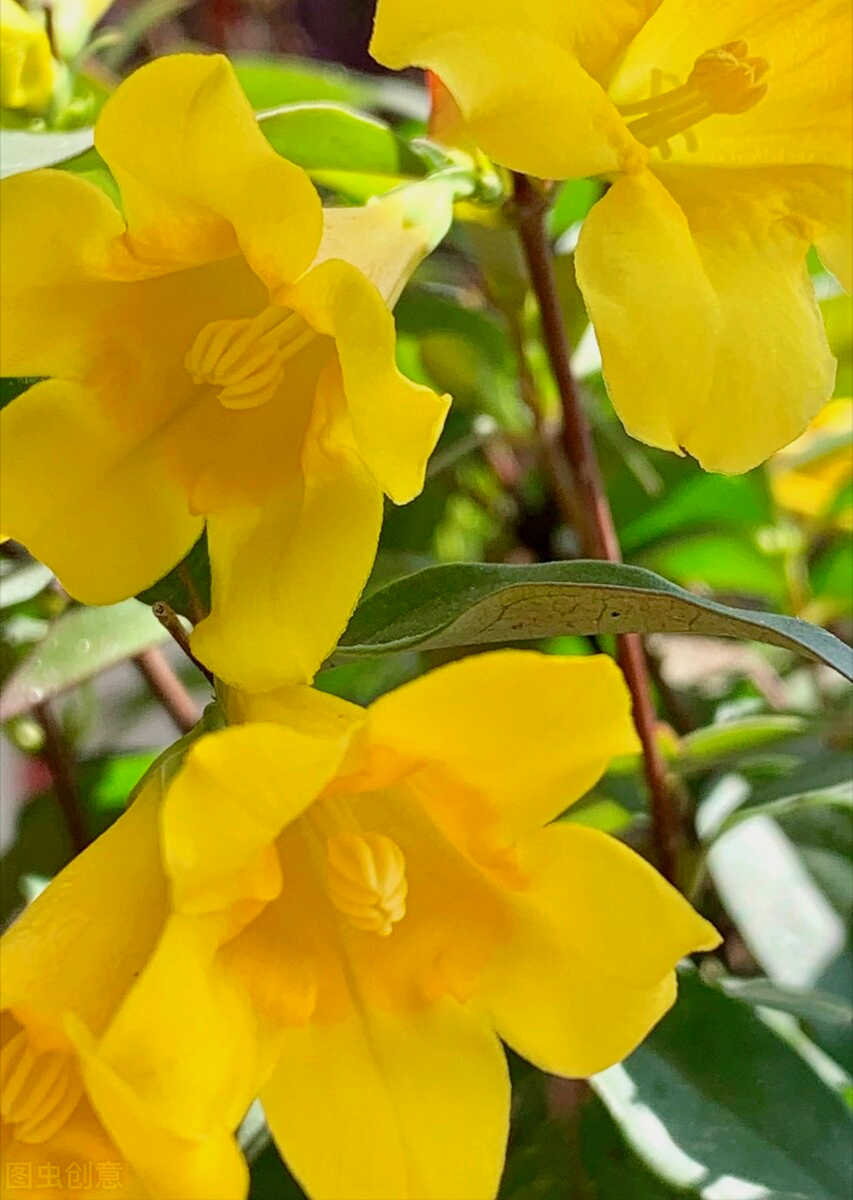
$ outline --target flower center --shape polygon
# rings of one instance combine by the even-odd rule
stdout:
[[[697,143],[691,127],[713,115],[743,113],[757,105],[767,92],[769,86],[761,81],[769,69],[770,63],[764,58],[748,56],[748,43],[742,39],[708,50],[697,58],[686,82],[665,92],[661,90],[667,76],[657,68],[651,72],[651,96],[645,100],[617,106],[623,116],[637,118],[628,122],[628,128],[637,140],[668,158],[672,153],[668,140],[678,135],[684,136],[688,151],[695,151]]]
[[[201,329],[185,359],[185,367],[196,384],[212,384],[219,388],[219,399],[225,408],[240,410],[257,407],[271,399],[283,380],[285,364],[317,335],[300,315],[287,309],[271,305],[254,318],[230,319],[210,322]]]
[[[312,822],[325,842],[327,887],[332,903],[353,927],[386,937],[391,934],[394,925],[405,916],[408,887],[405,858],[398,845],[386,835],[362,830],[348,803],[338,799],[325,799],[315,804],[310,812]]]
[[[38,1053],[33,1050],[25,1029],[20,1029],[6,1043],[0,1052],[0,1113],[5,1121],[14,1126],[17,1138],[24,1143],[42,1143],[53,1137],[65,1124],[76,1108],[83,1094],[83,1088],[73,1056],[61,1050],[51,1050]]]

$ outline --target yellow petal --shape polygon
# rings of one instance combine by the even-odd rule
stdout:
[[[329,260],[340,259],[358,268],[379,292],[387,307],[392,309],[405,284],[420,262],[434,246],[436,239],[433,225],[438,224],[438,240],[445,234],[452,215],[452,206],[445,203],[446,193],[428,183],[420,185],[409,185],[401,192],[393,192],[362,207],[324,208],[324,231],[313,266]],[[431,220],[422,224],[412,218],[408,207],[414,196],[424,196],[424,205],[433,195],[435,211]]]
[[[283,723],[302,732],[325,736],[336,736],[350,731],[353,726],[364,724],[365,709],[338,697],[303,685],[290,685],[276,690],[259,693],[246,692],[239,689],[225,689],[225,704],[229,724],[240,724],[254,721]]]
[[[644,442],[678,451],[693,413],[706,407],[719,326],[718,302],[705,272],[683,212],[649,171],[619,179],[591,211],[583,225],[575,257],[577,278],[598,338],[609,395],[628,432]]]
[[[50,102],[54,80],[54,69],[49,42],[44,26],[14,0],[0,0],[0,107],[23,108],[36,112],[42,111]]]
[[[304,482],[292,479],[287,488],[273,494],[263,508],[237,508],[212,514],[207,521],[213,584],[214,613],[196,628],[191,639],[195,653],[222,679],[251,691],[265,691],[293,682],[310,681],[344,629],[370,571],[376,551],[382,516],[382,499],[379,487],[346,441],[315,427],[308,433],[303,458]],[[324,407],[318,403],[318,422]]]
[[[128,811],[80,855],[73,860],[8,929],[0,942],[0,1008],[32,1014],[59,1027],[64,1011],[76,1013],[94,1033],[102,1032],[153,948],[167,915],[166,885],[159,854],[159,786],[154,782],[147,784]]]
[[[392,66],[415,65],[433,70],[452,93],[465,119],[467,134],[490,156],[507,167],[545,178],[579,177],[617,171],[626,160],[642,160],[646,153],[625,128],[625,123],[598,83],[582,68],[570,47],[561,45],[553,36],[530,27],[521,13],[496,25],[483,6],[476,23],[462,28],[437,24],[415,41],[407,39],[405,53],[384,39],[381,5],[371,52],[380,61]],[[559,131],[555,133],[554,114],[572,114],[559,121]]]
[[[242,251],[254,271],[272,288],[292,280],[309,265],[319,242],[322,225],[321,203],[305,172],[278,156],[265,140],[229,63],[224,57],[182,54],[159,59],[134,72],[107,102],[96,123],[95,143],[119,183],[130,233],[127,246],[133,257],[174,270],[177,265],[208,261]]]
[[[0,373],[4,376],[63,376],[78,379],[89,369],[92,350],[103,338],[111,309],[116,301],[117,286],[107,283],[98,267],[108,260],[110,243],[124,230],[120,214],[100,189],[64,171],[44,170],[13,176],[0,182],[3,230],[0,240],[0,305],[2,309],[3,338],[0,342]]]
[[[132,595],[156,581],[184,556],[202,531],[203,519],[189,512],[182,486],[164,471],[147,444],[123,433],[106,417],[95,393],[77,383],[50,380],[37,384],[0,413],[0,494],[5,532],[24,543],[36,557],[48,563],[71,594],[89,604],[112,603]]]
[[[7,1192],[11,1200],[43,1200],[48,1193],[52,1200],[99,1200],[108,1185],[110,1195],[117,1200],[152,1200],[151,1194],[104,1131],[88,1100],[84,1097],[76,1112],[56,1135],[41,1144],[23,1142],[13,1134],[6,1141],[7,1129],[3,1130],[3,1166],[6,1180],[10,1182],[16,1177],[9,1167],[15,1163],[19,1171],[31,1169],[32,1187],[19,1186]],[[57,1168],[65,1187],[57,1186],[46,1192],[43,1181],[57,1178]],[[106,1164],[101,1169],[95,1164]]]
[[[224,910],[242,899],[266,902],[278,894],[282,881],[273,842],[279,833],[311,803],[334,774],[348,743],[349,727],[323,735],[307,734],[287,726],[260,723],[227,729],[196,740],[169,789],[163,808],[163,854],[172,884],[173,904],[184,913]]]
[[[808,247],[822,231],[821,218],[831,218],[839,210],[832,184],[817,170],[742,172],[701,172],[672,168],[660,174],[689,221],[693,239],[707,277],[717,296],[722,322],[707,405],[683,416],[679,441],[706,469],[736,473],[752,468],[797,437],[832,394],[836,370],[806,266]],[[682,337],[676,321],[671,334],[677,341]]]
[[[87,1090],[105,1128],[155,1200],[207,1200],[214,1195],[225,1200],[243,1200],[248,1174],[232,1133],[251,1098],[254,1045],[245,1035],[252,1025],[241,994],[217,974],[212,956],[199,953],[195,931],[180,917],[170,925],[149,966],[103,1040],[98,1045],[79,1022],[68,1021],[68,1030],[76,1045]]]
[[[848,172],[834,172],[832,179],[830,195],[835,202],[834,211],[826,211],[825,205],[820,213],[826,232],[818,232],[814,243],[826,268],[835,275],[841,285],[848,293],[853,292],[853,180]]]
[[[648,172],[618,180],[586,220],[576,254],[577,276],[601,346],[604,375],[613,403],[630,434],[665,449],[686,448],[708,470],[739,472],[752,468],[795,437],[831,393],[834,370],[804,260],[816,226],[802,211],[805,186],[793,201],[768,172],[720,172],[672,167],[658,170],[661,182]]]
[[[534,652],[507,650],[463,659],[434,671],[380,698],[368,710],[369,739],[374,746],[392,750],[402,762],[433,763],[472,792],[469,802],[478,810],[461,812],[456,798],[439,791],[420,795],[433,818],[443,827],[488,826],[499,840],[510,840],[554,817],[585,793],[601,775],[614,755],[633,752],[638,745],[631,721],[629,696],[619,669],[607,657],[573,658],[551,657]]]
[[[675,996],[674,964],[684,955],[698,949],[713,949],[720,937],[652,867],[617,840],[579,825],[557,824],[528,835],[517,846],[519,865],[529,880],[527,888],[507,895],[514,921],[513,935],[495,953],[480,986],[499,1033],[512,1047],[542,1069],[567,1076],[588,1076],[627,1056],[667,1010]]]
[[[182,1137],[203,1139],[218,1130],[231,1133],[242,1117],[258,1086],[254,1019],[243,988],[224,969],[218,951],[231,930],[219,914],[200,918],[177,915],[170,919],[151,958],[100,1041],[92,1049],[102,1066],[134,1093],[141,1104],[149,1108],[160,1125]],[[109,1107],[94,1098],[105,1125],[122,1146],[125,1139],[116,1129]]]
[[[675,161],[726,166],[804,165],[813,164],[851,168],[851,6],[832,0],[754,0],[717,0],[713,4],[691,5],[678,0],[664,0],[629,46],[608,92],[619,105],[650,96],[653,70],[661,71],[673,84],[685,81],[700,54],[736,40],[747,41],[749,55],[769,60],[768,93],[745,113],[712,116],[695,127],[696,149],[689,149],[679,136],[670,143]]]
[[[496,1194],[503,1161],[508,1121],[509,1084],[504,1056],[497,1039],[484,1023],[448,998],[433,1007],[403,1015],[367,1008],[349,1020],[285,1030],[279,1068],[261,1094],[270,1128],[287,1164],[314,1200],[492,1200]]]
[[[351,263],[336,259],[319,263],[288,291],[286,303],[295,307],[318,332],[334,337],[340,362],[343,391],[355,446],[380,487],[397,503],[406,503],[422,490],[427,460],[440,434],[450,401],[430,389],[411,382],[398,371],[395,361],[395,335],[393,318],[375,285]],[[384,264],[373,269],[380,283],[386,278]],[[378,252],[372,239],[369,248],[371,258]]]
[[[552,40],[576,55],[582,66],[596,78],[608,74],[611,64],[661,0],[576,0],[571,4],[556,0],[441,0],[427,5],[413,5],[404,0],[379,0],[370,52],[378,61],[397,69],[419,62],[419,47],[442,34],[500,28],[509,41],[520,31],[534,33],[539,37]]]

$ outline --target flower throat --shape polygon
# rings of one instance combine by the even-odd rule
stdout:
[[[298,313],[271,304],[254,318],[229,319],[210,322],[201,329],[185,359],[186,368],[195,383],[212,385],[219,388],[218,400],[228,409],[240,410],[258,407],[272,398],[283,380],[285,364],[315,337],[316,333]]]

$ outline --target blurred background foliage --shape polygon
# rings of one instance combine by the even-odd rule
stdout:
[[[684,889],[726,936],[721,952],[683,970],[679,1002],[646,1043],[625,1063],[588,1082],[551,1080],[515,1058],[513,1127],[502,1200],[839,1200],[850,1194],[853,1045],[851,690],[834,672],[782,648],[704,636],[653,634],[648,641],[663,748],[679,794],[689,843],[682,867]],[[4,170],[56,162],[118,196],[107,168],[91,146],[89,126],[117,79],[152,56],[193,47],[227,52],[255,109],[276,111],[261,126],[274,147],[308,169],[328,203],[355,203],[426,172],[442,153],[425,139],[429,100],[418,76],[385,76],[367,56],[372,0],[116,0],[56,0],[35,14],[54,50],[49,102],[2,110]],[[562,299],[585,405],[595,434],[625,558],[707,598],[815,621],[849,642],[853,631],[853,307],[815,257],[809,265],[838,369],[835,397],[802,438],[755,471],[733,478],[704,473],[692,462],[629,440],[607,402],[595,343],[574,278],[572,255],[581,222],[601,189],[584,180],[560,185],[549,216]],[[370,591],[429,564],[456,562],[532,564],[578,557],[578,539],[555,496],[564,484],[551,452],[559,411],[514,233],[500,216],[462,204],[450,237],[416,274],[395,310],[403,371],[456,399],[421,496],[405,508],[388,508]],[[194,716],[164,709],[158,664],[168,657],[200,708],[210,696],[206,681],[139,600],[95,611],[71,603],[48,570],[11,542],[0,550],[0,715],[4,723],[1,917],[4,924],[89,840],[116,818],[141,773]],[[646,793],[637,763],[621,761],[569,815],[646,848]],[[318,686],[363,704],[441,660],[466,652],[460,647],[337,661],[319,674]],[[252,1110],[241,1133],[252,1159],[252,1200],[302,1196],[265,1134],[262,1113]],[[203,541],[180,568],[142,597],[190,616],[204,603],[209,581]],[[612,649],[611,637],[554,637],[538,644],[552,654],[583,654]],[[33,381],[2,380],[0,403],[8,403]]]

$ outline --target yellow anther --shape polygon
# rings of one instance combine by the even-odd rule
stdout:
[[[760,102],[767,92],[768,86],[763,80],[771,65],[765,58],[748,56],[748,44],[741,39],[707,51],[697,58],[686,82],[665,92],[658,91],[664,77],[658,70],[652,73],[652,95],[645,100],[618,106],[624,116],[637,116],[627,124],[635,138],[646,146],[657,149],[665,159],[671,155],[669,140],[678,135],[684,136],[689,151],[695,150],[697,143],[692,128],[710,116],[722,114],[734,115],[744,113]]]
[[[72,1056],[58,1049],[37,1054],[30,1044],[26,1030],[21,1029],[4,1045],[0,1055],[0,1112],[7,1123],[15,1127],[15,1134],[20,1141],[32,1144],[46,1141],[62,1128],[76,1108],[84,1092],[78,1071]]]
[[[356,928],[386,936],[390,934],[394,925],[404,917],[406,910],[407,885],[405,860],[401,850],[391,838],[379,833],[343,831],[336,833],[326,840],[329,894],[335,906]]]
[[[211,322],[201,329],[185,359],[186,369],[195,383],[219,387],[219,400],[227,409],[249,409],[265,403],[273,397],[283,380],[285,363],[315,337],[315,331],[295,312],[270,305],[256,317]]]
[[[747,57],[748,45],[743,40],[729,43],[701,55],[696,61],[687,81],[687,86],[698,92],[713,113],[734,115],[744,112],[756,105],[767,92],[767,84],[759,82],[766,74],[770,65],[765,58]]]

